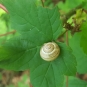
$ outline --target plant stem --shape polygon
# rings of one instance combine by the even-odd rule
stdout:
[[[66,42],[67,46],[69,46],[69,42],[68,31],[66,33]]]
[[[8,13],[7,9],[1,4],[0,5],[1,10],[2,9],[7,13]]]
[[[31,83],[30,86],[31,87],[32,87]]]
[[[59,38],[65,35],[68,30],[67,28],[59,37]]]
[[[43,8],[44,6],[44,4],[43,0],[41,0],[42,4]]]
[[[1,34],[0,37],[10,35],[8,34],[12,34],[16,33],[16,30],[13,31],[9,32],[8,32],[4,34]]]
[[[69,46],[69,42],[68,31],[66,33],[66,42],[67,46]],[[66,87],[68,87],[68,76],[66,76]]]

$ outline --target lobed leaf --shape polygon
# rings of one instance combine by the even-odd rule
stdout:
[[[9,12],[11,20],[12,28],[15,29],[22,34],[24,38],[26,38],[35,43],[38,45],[42,45],[44,42],[53,41],[51,40],[56,40],[60,34],[63,28],[62,23],[60,19],[60,15],[58,11],[58,8],[56,7],[52,9],[46,8],[41,7],[43,6],[37,6],[35,3],[36,0],[28,1],[30,0],[13,0],[15,1],[9,0],[4,0],[4,1],[2,0],[2,2],[6,7]]]
[[[61,51],[59,57],[55,60],[51,62],[47,62],[43,60],[40,56],[40,49],[43,44],[47,42],[51,42],[54,41],[54,43],[62,31],[62,27],[63,27],[60,19],[60,15],[58,11],[58,8],[56,7],[52,9],[46,8],[39,6],[36,5],[36,0],[5,0],[1,0],[2,2],[6,7],[9,13],[11,20],[11,24],[13,29],[14,29],[21,34],[21,38],[12,39],[8,41],[7,42],[6,44],[2,45],[1,46],[0,53],[1,51],[0,60],[0,68],[8,69],[13,70],[23,70],[30,69],[31,75],[30,73],[31,81],[32,85],[35,87],[59,87],[57,86],[62,87],[64,78],[63,80],[64,75],[75,75],[76,73],[76,61],[74,56],[72,53],[71,49],[64,44],[63,43],[59,43],[55,42],[59,45]],[[6,49],[5,50],[5,51],[2,50]]]

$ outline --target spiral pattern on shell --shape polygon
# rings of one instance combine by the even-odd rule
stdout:
[[[40,51],[40,55],[42,59],[48,61],[52,61],[56,59],[57,58],[58,58],[60,51],[60,49],[58,45],[54,42],[47,42],[49,43],[45,43],[41,48]]]

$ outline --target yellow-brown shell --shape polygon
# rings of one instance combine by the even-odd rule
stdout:
[[[48,61],[52,61],[56,59],[57,58],[58,58],[60,51],[60,49],[58,45],[54,42],[47,42],[49,43],[45,43],[41,48],[40,51],[40,55],[42,59]]]

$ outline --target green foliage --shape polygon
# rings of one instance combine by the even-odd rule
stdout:
[[[29,75],[23,75],[22,78],[22,80],[18,82],[18,87],[30,87],[28,83],[27,84],[28,76]]]
[[[63,83],[63,74],[68,75],[75,75],[76,69],[75,70],[76,62],[74,56],[70,53],[71,51],[69,48],[64,45],[65,44],[59,43],[61,44],[57,44],[59,45],[61,49],[61,53],[59,57],[55,60],[51,62],[46,62],[42,60],[42,61],[39,59],[33,60],[35,61],[33,67],[29,70],[31,70],[31,83],[34,85],[32,86],[40,87],[45,87],[43,86],[48,87],[50,86],[51,87],[55,87],[59,85],[61,87]],[[38,58],[40,58],[39,55]],[[68,55],[68,59],[67,57]],[[36,62],[36,66],[35,64]]]
[[[87,0],[84,0],[83,5],[83,9],[86,9],[87,11]]]
[[[53,5],[52,0],[45,0],[44,5],[46,6],[53,7],[54,3]]]
[[[6,14],[5,11],[4,11],[0,9],[0,34],[5,34],[7,32],[11,31],[11,29],[9,21],[9,15]],[[0,36],[0,44],[4,43],[6,40],[14,36],[12,35],[8,35],[10,36],[3,36],[5,37]]]
[[[53,84],[50,85],[54,86],[58,84],[58,78],[56,78],[56,75],[58,77],[59,76],[62,81],[59,81],[60,83],[59,83],[61,85],[62,83],[61,82],[63,82],[63,74],[66,74],[66,75],[75,75],[76,69],[75,67],[76,66],[76,62],[74,56],[71,54],[71,51],[70,48],[67,47],[63,44],[62,43],[58,43],[59,46],[60,46],[61,49],[61,53],[60,56],[58,57],[59,58],[52,62],[46,62],[45,61],[41,59],[41,57],[39,56],[39,49],[40,49],[40,47],[37,48],[37,47],[34,48],[33,46],[32,48],[28,48],[31,47],[32,43],[30,45],[29,42],[26,41],[25,40],[19,40],[18,38],[17,40],[12,40],[13,41],[7,44],[3,48],[7,48],[7,51],[5,50],[6,52],[9,52],[9,55],[6,55],[6,53],[4,53],[5,55],[4,55],[1,53],[2,55],[1,55],[2,57],[0,57],[0,58],[4,58],[5,59],[5,58],[10,58],[8,60],[2,61],[0,62],[0,67],[6,68],[5,69],[11,69],[11,70],[25,70],[25,69],[29,69],[30,68],[31,71],[31,82],[33,83],[33,85],[35,84],[35,87],[36,85],[41,86],[41,83],[38,84],[37,81],[39,82],[41,81],[43,83],[43,81],[42,81],[43,78],[50,79],[51,80],[50,77],[52,75],[53,77],[52,77],[52,81],[55,81],[55,80],[53,80],[53,78],[57,80],[57,83],[56,82],[53,82]],[[5,58],[3,56],[5,56]],[[67,56],[69,57],[67,58]],[[47,86],[47,84],[45,84]],[[33,80],[36,79],[36,80]],[[12,43],[10,44],[10,43]],[[13,55],[15,55],[13,56]],[[50,68],[48,69],[48,68]],[[57,69],[58,68],[58,70]],[[50,72],[52,72],[50,73]],[[52,74],[50,75],[50,74]],[[41,75],[41,77],[40,76]],[[62,75],[60,76],[60,75]],[[47,82],[45,81],[45,82]],[[2,49],[1,49],[2,50]],[[29,57],[30,56],[30,57]],[[21,61],[21,62],[20,62]],[[55,74],[54,74],[55,73]],[[50,75],[50,76],[49,76]],[[55,76],[54,76],[55,75]],[[39,77],[39,78],[38,78]],[[44,80],[45,80],[45,79]],[[36,81],[36,82],[35,81]],[[36,83],[36,84],[35,83]],[[42,87],[43,87],[43,86]]]
[[[72,0],[74,1],[70,0],[66,0],[66,2],[64,3],[62,2],[58,3],[58,7],[62,10],[66,12],[70,11],[71,10],[81,4],[84,0]]]
[[[87,20],[87,16],[86,12],[82,9],[78,9],[76,12],[76,14],[74,18],[76,19],[76,23],[78,24],[82,24],[83,22]]]
[[[82,37],[81,38],[81,43],[80,41],[81,46],[86,54],[87,54],[87,22],[83,23],[83,25],[81,27],[82,32],[81,33]]]
[[[11,29],[15,29],[18,34],[18,35],[10,39],[7,39],[5,44],[1,44],[0,47],[0,68],[4,68],[5,69],[18,71],[22,70],[30,69],[30,74],[31,82],[34,87],[63,87],[64,79],[64,75],[71,76],[73,76],[77,73],[75,72],[83,73],[87,73],[87,64],[86,66],[87,58],[87,34],[86,36],[87,30],[87,22],[83,22],[83,19],[87,20],[86,16],[86,12],[81,13],[80,10],[77,10],[77,13],[75,17],[76,17],[77,21],[82,24],[81,29],[82,30],[80,33],[76,34],[74,34],[72,38],[70,38],[69,44],[70,42],[70,47],[65,44],[66,43],[58,42],[57,40],[59,36],[60,36],[63,29],[62,19],[61,21],[60,19],[60,15],[58,7],[56,6],[52,9],[43,7],[39,5],[40,1],[37,2],[37,0],[0,0],[0,1],[7,9],[9,13],[11,26]],[[60,48],[60,54],[58,58],[53,61],[49,62],[43,60],[40,56],[40,50],[43,44],[48,42],[52,42],[53,41],[58,44],[58,45]],[[72,2],[71,0],[67,0],[65,4],[58,4],[59,8],[66,11],[67,12],[71,9],[75,8],[76,6],[81,4],[83,0],[76,1],[76,0],[73,1],[73,4],[71,4]],[[70,84],[69,82],[70,87],[73,87],[73,85],[71,84],[75,83],[75,85],[74,87],[78,84],[85,84],[84,82],[80,83],[81,82],[74,78]],[[21,85],[21,83],[18,84]],[[22,86],[24,86],[23,83]],[[63,5],[63,9],[62,7]],[[84,49],[84,53],[83,51]],[[77,70],[76,68],[77,66]]]
[[[70,44],[71,49],[72,48],[74,56],[75,55],[77,62],[77,72],[81,73],[79,74],[83,74],[87,73],[87,55],[85,54],[80,46],[81,37],[81,33],[77,34],[76,34],[72,37],[74,38],[71,38],[69,42]]]
[[[35,43],[38,43],[38,39],[40,41],[39,44],[35,44],[38,46],[38,45],[42,45],[42,43],[50,41],[54,39],[57,39],[58,35],[60,35],[62,27],[61,26],[62,24],[60,20],[59,19],[60,16],[58,12],[57,11],[58,8],[57,7],[53,9],[49,9],[41,7],[37,7],[35,3],[32,2],[34,1],[14,1],[14,4],[13,2],[9,0],[10,1],[5,1],[7,2],[3,4],[6,4],[6,6],[10,14],[12,26],[13,29],[16,29],[24,35],[23,37],[26,37],[31,41]],[[24,10],[23,11],[23,7],[25,7],[26,10]],[[36,34],[36,36],[35,36],[32,34]],[[18,4],[19,2],[20,6]],[[8,3],[10,4],[7,4]],[[48,33],[49,32],[51,33]],[[40,37],[42,38],[39,38]]]
[[[16,29],[23,36],[22,38],[18,38],[7,41],[7,43],[1,46],[0,57],[2,61],[0,63],[0,67],[2,67],[6,69],[17,70],[21,70],[30,69],[31,71],[31,76],[30,74],[31,79],[31,83],[32,83],[34,87],[49,87],[47,86],[53,87],[58,86],[56,85],[62,86],[63,82],[63,76],[64,74],[69,75],[75,75],[76,71],[76,62],[74,57],[71,53],[71,50],[65,45],[61,43],[58,43],[59,47],[60,45],[61,53],[59,57],[59,58],[54,61],[50,62],[47,62],[41,59],[40,55],[40,49],[43,44],[47,42],[55,41],[60,34],[62,30],[60,16],[57,10],[59,9],[56,7],[53,9],[49,9],[41,7],[37,7],[33,1],[27,1],[18,0],[20,1],[15,0],[14,3],[11,0],[7,1],[6,0],[2,2],[7,8],[10,14],[12,26],[12,28]],[[23,10],[23,7],[24,5],[26,10]],[[57,78],[55,77],[59,77],[60,79],[60,80]],[[31,8],[29,9],[26,8]],[[12,12],[14,11],[15,13]],[[20,3],[20,7],[19,5]],[[68,59],[67,57],[68,55]]]
[[[0,34],[3,33],[5,33],[7,30],[6,31],[7,27],[6,28],[5,23],[2,19],[2,15],[6,14],[5,13],[4,11],[0,9]],[[0,38],[0,44],[3,40],[4,39],[6,38]]]
[[[75,77],[69,77],[69,82],[68,86],[71,87],[87,87],[87,82],[79,79]],[[65,84],[64,87],[66,87]]]

